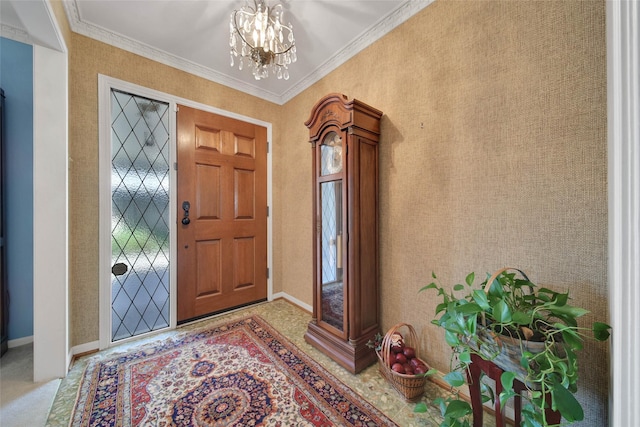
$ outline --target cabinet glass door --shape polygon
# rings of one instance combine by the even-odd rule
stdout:
[[[320,148],[320,197],[321,235],[320,244],[321,308],[320,319],[340,331],[344,331],[345,312],[344,307],[345,300],[343,234],[343,183],[342,140],[336,132],[330,132],[325,138]]]

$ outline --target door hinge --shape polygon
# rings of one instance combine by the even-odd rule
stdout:
[[[174,162],[173,165],[174,170],[178,171],[177,170],[178,168],[177,162]]]
[[[269,279],[270,277],[270,270],[268,267],[266,270],[266,278]]]
[[[270,208],[268,205],[266,208],[266,216],[269,217],[270,213]]]
[[[270,151],[270,142],[267,141],[266,145],[267,153],[271,152]]]

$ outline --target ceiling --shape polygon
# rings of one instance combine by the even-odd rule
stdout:
[[[298,60],[290,66],[290,80],[279,80],[273,76],[263,80],[256,81],[247,67],[243,70],[230,66],[229,43],[229,18],[232,11],[241,7],[245,0],[64,0],[65,10],[72,30],[78,33],[278,104],[285,103],[435,0],[280,0],[285,11],[285,20],[293,24]],[[3,36],[13,38],[11,34],[24,36],[39,44],[63,51],[64,42],[58,39],[55,29],[56,23],[47,0],[0,0],[0,22]],[[268,0],[270,6],[278,0]],[[47,16],[51,21],[46,25]]]

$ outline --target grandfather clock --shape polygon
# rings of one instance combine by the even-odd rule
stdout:
[[[378,212],[378,145],[382,112],[355,99],[349,100],[343,94],[328,94],[313,107],[310,118],[304,123],[310,130],[310,141],[312,148],[313,200],[313,317],[305,334],[306,341],[326,354],[352,373],[358,373],[377,359],[375,352],[366,345],[379,331],[378,272]]]

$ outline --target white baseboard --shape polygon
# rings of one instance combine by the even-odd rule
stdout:
[[[29,336],[11,340],[8,341],[8,348],[13,348],[18,347],[24,345],[33,343],[33,335]]]
[[[69,352],[67,358],[67,373],[71,369],[74,358],[76,355],[99,350],[99,340],[91,342],[72,347]]]
[[[71,355],[74,356],[76,355],[99,350],[99,340],[98,340],[91,342],[72,347],[71,351]]]
[[[292,303],[309,312],[313,312],[313,308],[311,305],[307,304],[296,298],[284,292],[280,292],[272,295],[272,300],[279,299],[277,298],[282,298],[287,300]]]

